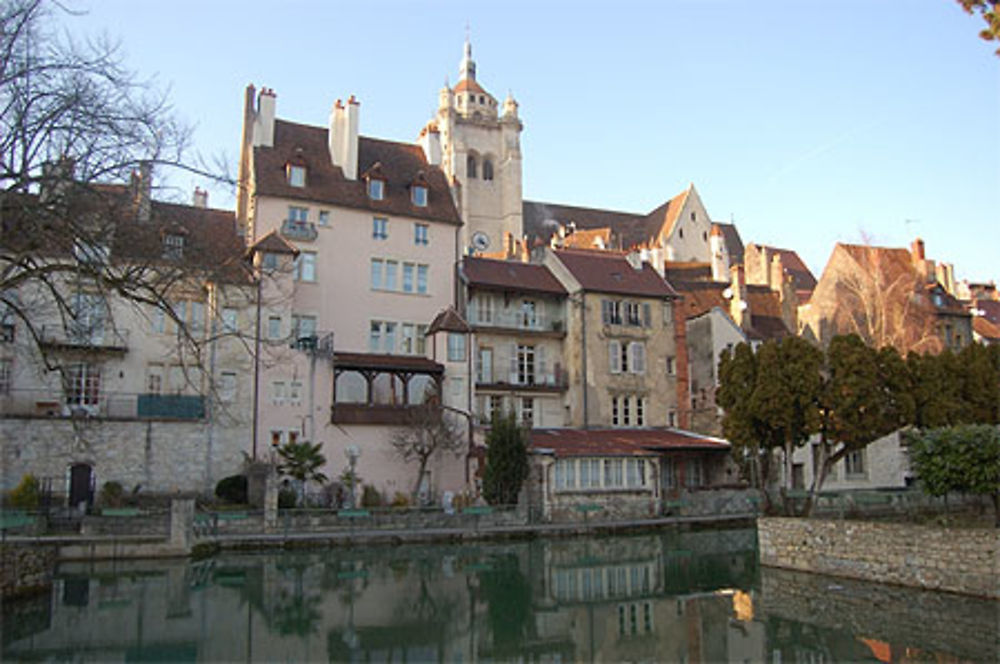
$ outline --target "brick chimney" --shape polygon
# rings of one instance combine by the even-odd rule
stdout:
[[[196,186],[192,198],[192,206],[199,208],[208,208],[208,192]]]
[[[141,161],[137,170],[133,171],[130,181],[130,187],[133,205],[137,221],[144,223],[150,221],[151,215],[152,164],[148,161]]]

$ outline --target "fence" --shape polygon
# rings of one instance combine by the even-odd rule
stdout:
[[[102,392],[79,399],[70,400],[59,390],[11,389],[7,394],[0,395],[0,416],[44,418],[79,417],[83,418],[196,420],[205,418],[205,397],[200,395],[148,394],[113,392]]]

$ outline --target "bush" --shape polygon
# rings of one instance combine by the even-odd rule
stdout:
[[[278,509],[292,509],[296,507],[297,503],[297,494],[295,490],[288,486],[280,488],[278,495]]]
[[[39,502],[39,486],[38,481],[32,474],[26,474],[22,479],[16,488],[11,491],[9,495],[9,506],[22,509],[37,509]]]
[[[215,495],[220,499],[232,503],[243,504],[247,503],[248,491],[248,480],[246,475],[233,475],[222,479],[217,484],[215,490]]]
[[[402,492],[397,491],[393,498],[390,506],[396,508],[405,508],[410,506],[410,499],[408,495]]]
[[[103,484],[99,498],[100,504],[107,507],[122,507],[124,495],[124,490],[121,484],[116,481],[108,481]]]
[[[365,484],[361,500],[361,505],[366,508],[375,507],[379,507],[383,505],[384,501],[383,497],[379,491],[373,486]]]

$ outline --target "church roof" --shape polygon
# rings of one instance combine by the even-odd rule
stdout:
[[[475,79],[469,78],[462,78],[456,85],[453,91],[456,93],[461,92],[467,92],[465,91],[476,93],[489,94],[486,90],[481,87]]]
[[[254,158],[257,195],[312,201],[388,214],[431,220],[459,225],[462,221],[452,199],[447,178],[441,169],[428,163],[420,145],[390,141],[361,136],[358,140],[358,173],[366,173],[377,165],[380,177],[387,181],[383,200],[373,200],[368,196],[364,179],[350,180],[345,177],[341,168],[333,165],[329,153],[327,128],[301,124],[275,119],[274,147],[255,147]],[[428,187],[427,206],[414,205],[410,195],[410,187],[422,173]],[[285,166],[289,163],[301,164],[307,168],[305,187],[294,187],[288,181]]]
[[[744,245],[735,224],[727,223],[713,222],[713,227],[718,227],[722,233],[726,249],[729,256],[730,264],[737,264],[743,262],[744,252]]]

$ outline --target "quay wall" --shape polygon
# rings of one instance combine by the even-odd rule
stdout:
[[[7,599],[41,591],[50,587],[57,554],[55,547],[41,546],[31,543],[5,543],[0,546],[0,597]]]
[[[768,517],[758,519],[758,536],[761,565],[958,593],[1000,599],[1000,576],[998,572],[998,532],[994,529],[956,529],[860,521]]]

